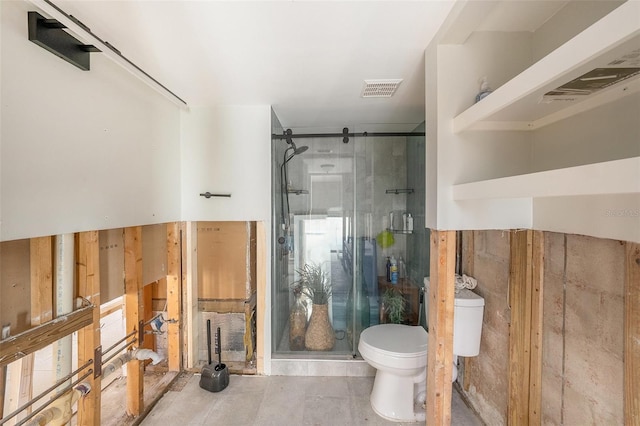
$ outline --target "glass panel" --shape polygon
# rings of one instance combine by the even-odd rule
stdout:
[[[343,243],[353,221],[354,201],[354,175],[353,158],[354,144],[344,144],[340,138],[313,138],[296,140],[294,135],[295,149],[283,140],[274,141],[274,145],[286,146],[281,156],[275,158],[279,172],[274,185],[274,211],[279,225],[274,231],[278,241],[274,249],[277,264],[274,268],[280,271],[276,279],[283,281],[273,286],[279,290],[274,300],[273,312],[278,318],[273,342],[276,353],[301,355],[300,350],[313,353],[317,356],[323,353],[340,354],[352,354],[352,343],[348,339],[354,334],[347,330],[347,304],[353,280],[350,275],[350,268],[343,256]],[[314,279],[320,274],[331,291],[326,304],[327,321],[331,331],[331,342],[321,335],[319,343],[306,341],[308,336],[315,337],[309,330],[315,322],[313,310],[322,310],[318,295],[319,289],[313,287]],[[291,313],[292,307],[299,307],[301,303],[296,303],[298,296],[306,307],[309,322],[305,339],[306,349],[301,349],[297,343],[300,339],[287,320],[282,312]],[[297,284],[302,285],[301,296],[295,290]],[[288,298],[281,297],[285,287],[288,291]]]
[[[320,358],[332,355],[356,355],[360,332],[370,326],[390,321],[390,313],[382,309],[383,295],[389,288],[401,294],[405,310],[401,322],[408,324],[425,324],[420,315],[422,299],[420,291],[423,277],[428,275],[429,259],[429,236],[424,227],[425,189],[425,136],[351,137],[348,144],[340,138],[296,138],[293,133],[293,146],[282,139],[273,139],[273,209],[274,219],[272,325],[274,356],[285,356]],[[308,278],[320,272],[332,290],[326,308],[328,321],[335,337],[330,349],[317,349],[315,344],[309,344],[308,336],[311,323],[299,322],[303,316],[311,321],[314,304],[309,291],[296,292],[296,284],[308,284]],[[390,283],[386,273],[386,262],[392,258],[397,262],[398,283]],[[282,135],[282,127],[273,132]],[[416,131],[424,132],[423,126]]]

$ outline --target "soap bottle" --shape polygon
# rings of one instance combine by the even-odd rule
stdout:
[[[401,279],[406,278],[406,268],[405,263],[401,255],[398,260],[398,276],[399,280],[403,280]]]
[[[388,255],[386,258],[386,280],[387,282],[391,282],[391,263],[390,258]]]
[[[390,263],[390,280],[392,284],[397,284],[398,282],[398,266],[396,260],[394,256],[391,256]]]
[[[406,225],[406,231],[410,233],[413,232],[414,225],[413,220],[414,220],[410,212],[407,214]]]
[[[487,79],[487,77],[483,77],[481,80],[479,93],[476,96],[475,100],[476,104],[478,102],[487,96],[493,91],[489,86]]]

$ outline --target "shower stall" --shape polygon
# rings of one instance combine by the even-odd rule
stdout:
[[[420,289],[429,267],[429,235],[424,226],[425,190],[425,147],[424,126],[419,126],[412,132],[379,133],[351,132],[346,127],[340,132],[310,133],[300,129],[293,131],[275,127],[272,136],[272,236],[272,358],[358,359],[358,337],[363,329],[387,320],[382,305],[384,293],[392,286],[403,294],[406,306],[403,322],[411,324],[425,323],[420,316],[420,305],[423,301]],[[307,319],[311,318],[313,306],[309,298],[300,297],[294,289],[301,279],[300,273],[310,266],[321,270],[331,290],[328,305],[328,319],[335,341],[329,350],[311,350],[291,343],[290,314],[297,301],[305,306]],[[386,263],[392,256],[397,262],[400,279],[396,285],[387,282]]]

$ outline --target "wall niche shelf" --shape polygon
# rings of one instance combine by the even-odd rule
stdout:
[[[583,31],[513,78],[482,100],[461,113],[453,119],[453,129],[454,133],[470,130],[502,130],[506,131],[519,130],[534,130],[539,128],[640,91],[640,79],[638,75],[574,101],[555,101],[547,103],[543,102],[544,94],[596,68],[608,68],[612,62],[626,55],[637,54],[640,46],[640,1],[627,1]]]
[[[506,198],[548,197],[586,195],[621,194],[640,194],[640,157],[633,157],[624,159],[526,174],[455,185],[452,190],[453,200],[466,200]]]

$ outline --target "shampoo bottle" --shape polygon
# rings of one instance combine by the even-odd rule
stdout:
[[[390,262],[390,279],[392,284],[397,284],[398,282],[398,266],[396,260],[394,256],[392,256]]]
[[[409,214],[408,212],[406,222],[407,223],[406,230],[408,232],[413,232],[414,225],[414,221],[412,216],[410,212]]]

